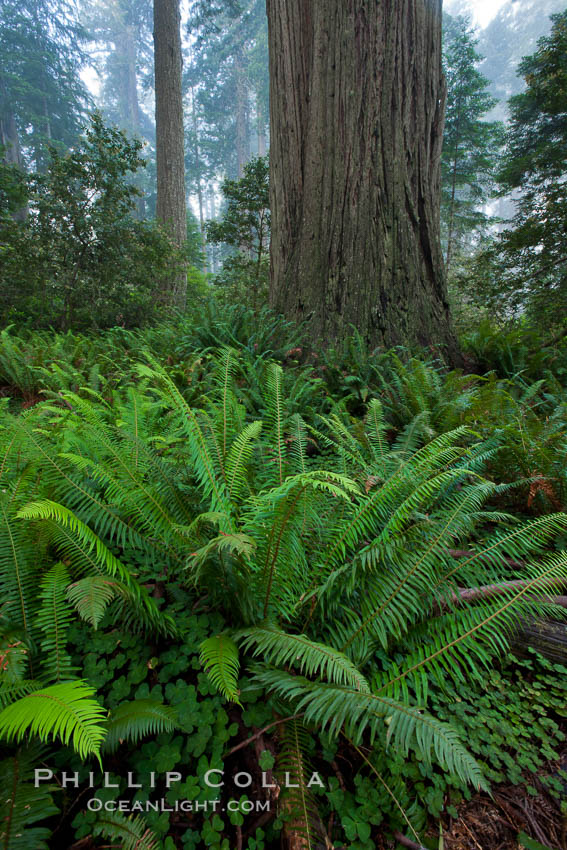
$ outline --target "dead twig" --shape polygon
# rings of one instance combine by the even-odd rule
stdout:
[[[273,727],[280,725],[290,720],[299,718],[304,715],[302,714],[295,714],[273,722],[264,727],[251,736],[247,739],[234,746],[234,747],[225,754],[224,758],[227,758],[256,740]]]

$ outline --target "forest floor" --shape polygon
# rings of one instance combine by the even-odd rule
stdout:
[[[535,776],[531,775],[524,785],[503,784],[495,787],[491,796],[485,793],[476,794],[471,800],[460,805],[458,819],[448,818],[444,824],[444,850],[519,850],[539,845],[525,845],[518,838],[520,832],[537,839],[543,847],[561,850],[567,850],[567,818],[561,814],[559,800],[551,796],[541,781],[542,776],[556,775],[560,769],[567,770],[567,745],[556,763],[549,763],[546,770]],[[528,791],[528,785],[535,788],[537,795]],[[564,791],[567,797],[567,784]]]

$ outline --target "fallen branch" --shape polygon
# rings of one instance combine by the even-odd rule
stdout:
[[[518,579],[491,585],[487,585],[474,588],[460,588],[457,594],[453,594],[453,601],[462,603],[467,602],[471,602],[503,594],[511,590],[522,590],[534,582],[531,580]],[[538,594],[536,598],[540,599],[539,590],[545,588],[558,588],[566,585],[567,581],[563,578],[550,578],[540,582],[538,588],[534,588],[535,593]],[[565,599],[565,597],[555,597],[558,599]],[[552,601],[549,599],[544,599],[541,601]],[[561,601],[556,604],[563,604]]]
[[[422,845],[417,843],[411,839],[408,838],[401,833],[397,831],[394,834],[394,838],[401,844],[405,847],[410,848],[410,850],[428,850]]]
[[[527,579],[517,579],[496,584],[481,586],[474,588],[459,588],[457,593],[451,593],[451,602],[459,604],[467,602],[472,602],[505,593],[511,590],[521,590],[534,581]],[[536,591],[539,595],[539,590],[545,588],[561,588],[567,585],[567,580],[563,578],[549,578],[541,581]],[[447,552],[454,558],[472,558],[476,553],[469,550],[462,550],[448,549]],[[565,596],[559,596],[552,599],[542,597],[540,601],[551,602],[566,607]],[[521,568],[525,566],[525,562],[515,560],[507,558],[502,558],[508,565],[515,568]],[[446,607],[441,604],[441,608]]]
[[[455,558],[471,558],[476,555],[482,553],[477,553],[472,550],[463,550],[447,549],[448,554]],[[515,568],[521,568],[525,566],[525,561],[518,561],[503,556],[502,560],[508,565]]]

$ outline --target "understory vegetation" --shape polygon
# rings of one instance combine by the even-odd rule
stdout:
[[[276,847],[282,833],[298,847],[372,848],[397,835],[420,846],[440,847],[438,825],[480,789],[523,782],[565,817],[560,759],[566,730],[566,667],[524,649],[523,629],[536,618],[562,620],[567,571],[565,346],[529,354],[533,341],[480,329],[465,342],[479,374],[450,371],[439,359],[400,350],[370,352],[356,334],[340,349],[311,353],[300,329],[269,313],[207,303],[178,319],[140,332],[116,328],[95,336],[5,329],[0,340],[1,429],[0,552],[2,639],[0,675],[4,847],[15,848],[117,844],[129,848]],[[33,783],[37,765],[54,773],[50,781]],[[252,809],[256,799],[270,801],[269,812]],[[118,799],[132,804],[126,813],[112,809]],[[77,785],[56,780],[78,771]],[[208,787],[202,777],[212,769],[215,786]]]

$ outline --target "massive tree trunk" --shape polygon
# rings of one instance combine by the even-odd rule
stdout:
[[[175,244],[181,248],[186,241],[187,230],[184,167],[184,139],[182,93],[182,66],[179,0],[154,0],[154,38],[155,60],[157,193],[156,216],[167,228]],[[168,282],[168,290],[163,293],[164,300],[180,308],[184,308],[186,297],[186,274],[183,270]]]
[[[269,27],[272,242],[271,302],[276,309],[295,319],[308,319],[314,337],[324,341],[343,337],[353,324],[371,344],[445,345],[452,360],[458,356],[450,321],[440,237],[440,165],[446,92],[441,63],[441,0],[324,0],[267,0]]]

